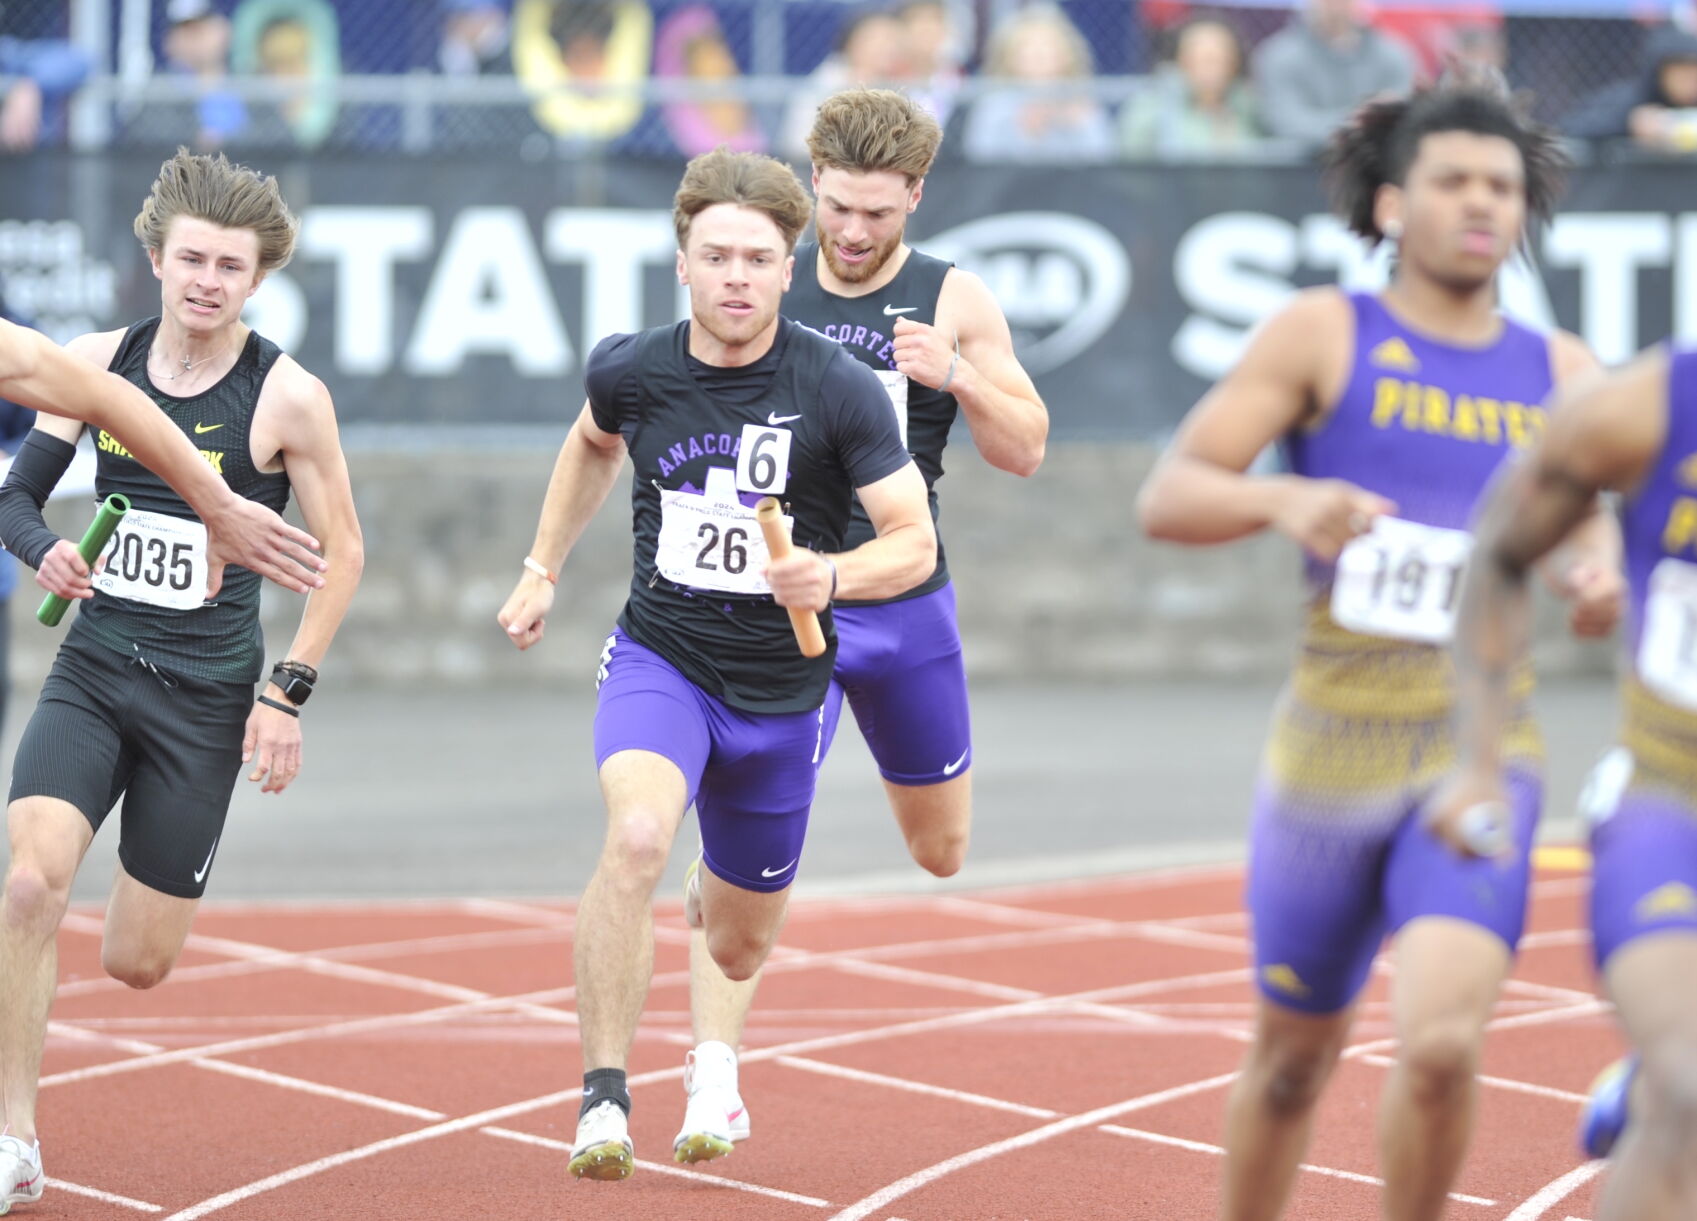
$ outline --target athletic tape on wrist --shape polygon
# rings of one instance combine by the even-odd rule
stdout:
[[[558,584],[558,575],[530,556],[526,555],[523,561],[524,568],[533,573],[543,577],[552,584]]]

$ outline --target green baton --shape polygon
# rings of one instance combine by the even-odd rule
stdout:
[[[84,561],[92,567],[119,523],[131,506],[124,495],[114,493],[107,496],[100,506],[93,520],[78,545],[78,551]],[[41,623],[49,627],[58,626],[71,601],[56,594],[47,594],[35,615]]]

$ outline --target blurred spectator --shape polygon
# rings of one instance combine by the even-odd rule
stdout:
[[[230,23],[209,0],[170,0],[166,7],[168,26],[163,42],[164,64],[158,75],[189,82],[194,95],[183,99],[152,102],[142,107],[124,127],[130,141],[173,145],[189,143],[201,150],[216,149],[245,131],[249,120],[247,106],[229,84]]]
[[[340,101],[331,85],[340,77],[339,29],[336,13],[325,0],[243,0],[234,12],[232,62],[236,75],[253,75],[285,87],[281,96],[257,100],[249,107],[249,123],[242,136],[244,142],[314,148],[323,143],[336,126]]]
[[[1588,139],[1629,138],[1640,146],[1650,150],[1687,153],[1697,151],[1697,35],[1670,25],[1653,31],[1645,44],[1642,70],[1638,77],[1605,87],[1583,103],[1561,124],[1564,131],[1571,136]]]
[[[509,14],[506,5],[495,0],[444,0],[443,34],[438,54],[439,68],[445,76],[510,75],[513,71]]]
[[[1091,50],[1078,30],[1058,7],[1040,4],[1013,13],[993,31],[985,63],[984,75],[1016,83],[981,94],[968,111],[962,136],[962,154],[971,161],[1070,164],[1105,161],[1113,155],[1114,134],[1107,110],[1086,88],[1067,88],[1069,82],[1084,84],[1093,76]]]
[[[1147,88],[1128,103],[1121,116],[1121,148],[1129,156],[1171,158],[1220,157],[1242,152],[1260,143],[1261,135],[1251,91],[1244,77],[1245,50],[1234,28],[1223,19],[1196,18],[1182,26],[1176,35],[1173,62],[1159,66]]]
[[[10,687],[9,659],[10,645],[10,626],[9,603],[17,588],[19,579],[17,562],[10,553],[0,547],[0,727],[3,723]],[[35,412],[0,397],[0,463],[8,463],[34,423]],[[0,318],[21,325],[29,325],[26,321],[9,312],[4,300],[0,297]]]
[[[64,102],[84,82],[92,67],[84,51],[60,40],[28,40],[0,36],[0,77],[16,78],[0,92],[0,151],[22,152],[32,149],[45,140],[56,140],[62,136]]]
[[[1305,0],[1303,13],[1262,44],[1254,56],[1253,69],[1263,121],[1271,134],[1317,148],[1363,101],[1376,95],[1408,93],[1414,82],[1413,57],[1402,43],[1369,27],[1359,16],[1357,0]]]
[[[646,79],[653,39],[651,9],[641,0],[520,0],[514,14],[513,55],[516,73],[534,99],[534,115],[543,129],[558,138],[575,142],[601,143],[629,133],[643,113],[644,102],[638,87]]]
[[[963,67],[969,57],[971,9],[963,6],[953,6],[945,0],[906,0],[895,11],[902,26],[908,62],[905,66],[909,94],[935,117],[940,125],[947,125],[964,76]]]
[[[832,94],[854,86],[886,86],[905,82],[909,73],[905,42],[908,33],[901,20],[885,10],[869,9],[850,16],[839,30],[836,49],[799,85],[784,117],[777,148],[782,155],[801,162],[809,158],[806,141],[819,105]]]
[[[656,43],[655,76],[707,84],[721,83],[731,91],[741,71],[714,12],[704,5],[696,4],[674,11],[661,26]],[[677,151],[689,158],[723,145],[735,151],[765,151],[766,139],[748,103],[731,92],[726,97],[664,103],[662,113],[665,126]]]

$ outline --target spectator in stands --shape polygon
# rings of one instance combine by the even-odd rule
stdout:
[[[9,657],[10,649],[9,603],[18,586],[18,566],[13,556],[0,547],[0,727],[3,723],[10,687]],[[8,400],[0,398],[0,462],[8,461],[33,426],[36,413]],[[29,323],[8,311],[4,298],[0,296],[0,318],[23,326]]]
[[[442,38],[438,54],[439,69],[448,76],[512,75],[511,32],[508,7],[497,0],[443,0],[444,17]]]
[[[331,86],[340,74],[340,38],[337,14],[326,0],[242,0],[232,18],[232,62],[235,75],[252,75],[284,87],[281,95],[254,102],[249,108],[249,121],[240,138],[243,143],[314,149],[326,141],[336,127],[341,102]]]
[[[906,48],[907,31],[899,17],[882,9],[866,9],[850,16],[840,28],[836,48],[797,89],[794,99],[785,112],[777,148],[781,155],[800,162],[808,159],[807,139],[820,103],[832,94],[853,86],[883,86],[904,84],[910,77],[909,60]]]
[[[1067,88],[1069,83],[1084,84],[1094,73],[1089,45],[1058,6],[1039,4],[1013,13],[992,32],[984,75],[1009,81],[1009,86],[983,94],[969,109],[962,135],[962,154],[971,161],[1076,164],[1106,161],[1114,154],[1114,133],[1107,110],[1086,88]]]
[[[629,133],[643,114],[644,101],[637,87],[647,78],[653,35],[651,9],[641,0],[520,0],[514,14],[513,55],[517,76],[534,98],[533,114],[544,131],[573,144],[602,144]]]
[[[214,150],[240,134],[248,124],[248,109],[239,95],[229,86],[231,23],[209,0],[171,0],[166,7],[168,27],[163,44],[165,60],[164,74],[193,80],[195,97],[183,103],[149,106],[130,128],[130,135],[152,137],[171,144],[187,139],[199,150]]]
[[[656,39],[655,68],[656,77],[684,80],[706,85],[720,84],[731,90],[741,70],[716,16],[705,4],[693,4],[673,12],[662,25]],[[764,152],[767,140],[748,103],[731,91],[725,97],[666,102],[661,109],[664,124],[678,153],[689,159],[723,145],[735,151]]]
[[[17,78],[0,91],[0,152],[26,152],[48,139],[58,139],[63,133],[63,103],[83,83],[92,68],[86,53],[66,42],[55,40],[27,40],[0,36],[0,76]]]
[[[949,4],[948,0],[905,0],[895,11],[901,24],[908,61],[906,68],[909,95],[930,112],[940,125],[947,127],[964,75],[963,66],[968,57],[970,35],[966,27],[973,20],[970,7]]]
[[[1221,18],[1195,18],[1180,27],[1175,38],[1173,62],[1159,66],[1147,88],[1128,103],[1121,116],[1121,148],[1128,156],[1170,159],[1228,157],[1259,146],[1262,136],[1251,91],[1244,77],[1245,54],[1235,28]]]
[[[1261,44],[1253,58],[1253,72],[1263,120],[1270,133],[1316,149],[1365,100],[1376,95],[1407,93],[1414,83],[1414,58],[1402,43],[1373,29],[1360,18],[1357,0],[1305,0],[1303,13]]]
[[[1580,105],[1561,125],[1567,135],[1585,139],[1628,138],[1648,151],[1689,153],[1697,151],[1697,35],[1669,25],[1652,32],[1646,43],[1643,70],[1637,78],[1606,86]]]

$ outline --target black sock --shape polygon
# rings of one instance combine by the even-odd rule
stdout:
[[[588,1071],[584,1077],[583,1096],[580,1105],[580,1118],[592,1107],[610,1098],[628,1115],[631,1109],[631,1100],[626,1083],[626,1071],[621,1069],[604,1068]]]

